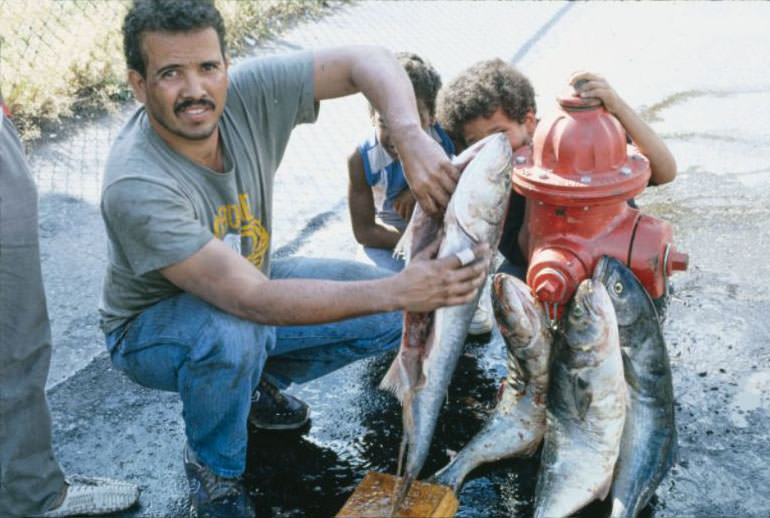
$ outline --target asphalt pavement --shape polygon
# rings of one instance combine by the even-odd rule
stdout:
[[[676,155],[679,173],[675,183],[646,191],[638,200],[643,211],[672,223],[677,248],[690,254],[690,270],[675,274],[663,330],[672,359],[680,449],[679,461],[643,515],[659,517],[766,517],[770,508],[770,343],[769,240],[765,229],[770,211],[770,72],[767,64],[769,4],[750,2],[577,2],[364,2],[335,8],[328,16],[300,24],[251,53],[283,52],[299,48],[363,43],[416,52],[433,63],[446,82],[475,61],[498,57],[515,63],[534,83],[540,115],[547,115],[572,70],[584,69],[603,73],[618,92],[652,124]],[[41,193],[40,232],[44,272],[55,347],[49,383],[57,455],[67,471],[112,476],[134,481],[143,488],[140,506],[123,516],[151,517],[185,516],[187,503],[181,455],[184,440],[178,396],[140,388],[112,369],[103,351],[97,308],[106,255],[105,235],[97,207],[102,168],[110,144],[131,106],[114,115],[79,124],[37,146],[31,158]],[[255,498],[264,516],[330,516],[369,468],[393,472],[400,433],[399,409],[391,397],[375,388],[388,362],[384,359],[352,366],[291,390],[314,408],[313,425],[301,436],[257,436],[250,447],[248,478]],[[296,129],[276,179],[274,237],[275,253],[352,258],[356,253],[345,202],[347,156],[370,128],[366,103],[360,96],[324,102],[318,123]],[[497,333],[469,345],[438,430],[428,467],[438,467],[472,435],[493,401],[494,385],[504,370],[501,338]],[[507,462],[475,474],[460,495],[460,516],[526,516],[531,510],[533,464]]]

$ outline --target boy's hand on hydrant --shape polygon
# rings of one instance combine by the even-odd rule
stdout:
[[[580,71],[572,74],[569,80],[569,84],[573,86],[578,94],[582,98],[597,98],[601,100],[607,110],[611,113],[615,114],[623,107],[624,102],[604,77],[593,73]]]

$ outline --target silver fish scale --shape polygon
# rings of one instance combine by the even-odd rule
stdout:
[[[604,498],[609,491],[625,420],[627,390],[625,385],[615,313],[605,287],[588,279],[581,283],[565,318],[565,333],[555,345],[549,384],[545,438],[535,497],[536,518],[568,517],[596,498]],[[567,343],[575,337],[605,337],[594,343]],[[570,318],[577,304],[581,304],[582,318]],[[595,331],[592,333],[570,333],[572,326]],[[585,362],[589,355],[593,355],[593,362]],[[583,367],[573,367],[578,360]]]
[[[612,489],[613,501],[611,516],[621,518],[634,518],[644,508],[675,461],[677,444],[670,363],[654,304],[636,277],[618,260],[605,257],[599,261],[593,277],[606,286],[619,320],[619,332],[629,393],[629,405]]]
[[[502,220],[506,210],[510,185],[509,176],[512,164],[512,152],[505,136],[497,134],[483,140],[477,155],[466,166],[445,213],[444,222],[444,237],[439,248],[438,257],[447,257],[482,242],[487,242],[492,250],[496,248],[502,232]],[[473,301],[464,305],[436,309],[432,335],[434,342],[429,349],[430,353],[419,368],[424,372],[425,383],[423,387],[395,387],[406,394],[404,407],[404,433],[407,443],[407,456],[404,471],[404,483],[397,498],[396,507],[405,496],[409,486],[417,477],[426,459],[439,413],[446,397],[447,389],[467,336],[467,331],[480,295],[478,293]],[[497,208],[497,215],[488,220],[479,217],[473,206],[481,201]],[[394,368],[401,358],[400,352],[394,363]],[[421,358],[423,355],[412,355],[405,358]],[[413,217],[410,226],[417,225]],[[458,159],[470,156],[463,153]],[[412,236],[418,240],[426,236]]]
[[[496,318],[506,342],[508,374],[503,386],[502,395],[492,415],[478,434],[456,455],[453,460],[433,477],[436,481],[458,490],[468,473],[481,464],[515,456],[529,456],[533,454],[541,442],[545,428],[545,398],[550,354],[551,336],[541,307],[536,307],[527,286],[519,280],[504,274],[497,274],[494,279],[492,292]]]

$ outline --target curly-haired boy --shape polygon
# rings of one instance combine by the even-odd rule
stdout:
[[[439,95],[437,106],[438,119],[460,150],[493,133],[502,132],[506,134],[514,150],[525,145],[530,145],[537,125],[535,91],[527,77],[514,67],[499,58],[476,63],[456,77]],[[651,174],[650,185],[662,184],[673,180],[676,174],[675,160],[663,141],[615,91],[602,76],[586,72],[575,72],[568,81],[581,97],[599,98],[607,110],[620,120],[633,144],[650,160]],[[522,250],[526,250],[526,230],[525,198],[512,190],[508,213],[498,249],[506,260],[499,270],[524,279],[528,261]]]

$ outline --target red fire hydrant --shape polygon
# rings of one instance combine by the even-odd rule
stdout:
[[[576,96],[565,96],[558,99],[561,109],[552,117],[539,123],[534,135],[532,148],[524,147],[514,153],[513,188],[528,199],[528,255],[530,259],[526,281],[539,300],[548,304],[549,316],[556,318],[583,279],[590,277],[601,255],[612,256],[624,262],[639,279],[653,299],[665,294],[667,277],[675,271],[687,269],[688,255],[673,248],[671,227],[668,223],[643,214],[626,202],[643,191],[650,178],[649,160],[637,152],[629,154],[624,129],[618,120],[605,110],[599,99],[582,99]]]

